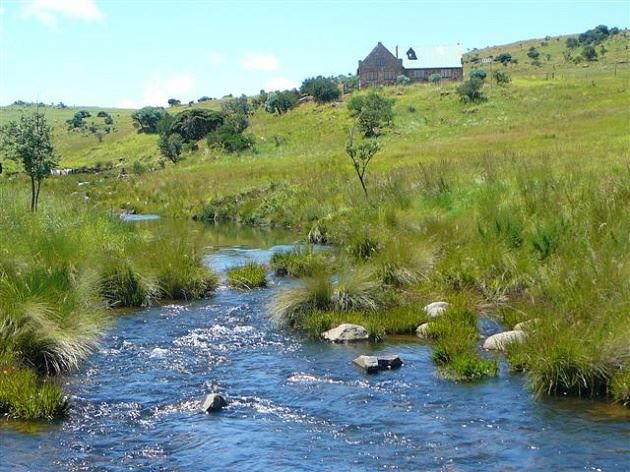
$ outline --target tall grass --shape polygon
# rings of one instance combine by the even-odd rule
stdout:
[[[237,288],[249,289],[265,287],[267,284],[266,273],[266,269],[264,265],[254,262],[248,262],[248,263],[229,269],[227,273],[228,281],[230,285]]]

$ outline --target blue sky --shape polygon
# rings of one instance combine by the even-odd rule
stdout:
[[[219,97],[226,94],[255,93],[262,88],[270,90],[298,85],[304,77],[355,72],[358,59],[363,58],[379,40],[392,49],[397,44],[404,50],[411,45],[428,50],[439,46],[460,44],[464,48],[482,47],[537,37],[580,32],[600,24],[625,28],[630,24],[630,0],[604,1],[432,1],[239,1],[57,0],[0,0],[0,105],[19,99],[30,101],[63,102],[70,105],[125,106],[166,105],[166,99],[173,97],[186,101],[204,96]]]

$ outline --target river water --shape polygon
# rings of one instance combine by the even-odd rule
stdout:
[[[524,377],[509,374],[503,363],[499,378],[469,386],[440,379],[430,359],[430,347],[408,337],[376,345],[334,345],[309,341],[272,323],[267,306],[279,289],[293,282],[273,277],[270,288],[244,292],[221,286],[213,298],[197,302],[155,307],[117,317],[102,343],[102,349],[90,357],[82,369],[66,378],[65,389],[73,395],[70,418],[53,425],[0,424],[0,471],[141,471],[374,470],[514,471],[519,470],[630,470],[630,415],[627,409],[594,402],[563,399],[535,401],[524,385]],[[205,261],[221,273],[230,266],[252,259],[265,262],[274,251],[289,249],[290,235],[215,232]],[[406,363],[401,369],[368,376],[351,365],[352,358],[365,353],[398,353]],[[198,406],[207,392],[224,392],[231,404],[215,415],[202,413]]]

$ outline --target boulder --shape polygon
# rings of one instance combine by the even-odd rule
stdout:
[[[203,402],[201,407],[204,412],[213,412],[221,410],[223,407],[227,406],[227,402],[225,398],[221,395],[216,393],[211,393],[206,396]]]
[[[539,319],[530,319],[516,324],[513,328],[513,330],[518,331],[528,331],[532,329],[539,321]]]
[[[417,327],[416,332],[416,336],[422,339],[428,339],[429,337],[429,323],[424,323]]]
[[[526,334],[524,331],[516,330],[511,331],[507,331],[495,334],[487,338],[483,344],[483,348],[487,350],[495,350],[504,351],[509,344],[516,343],[520,343],[524,341]]]
[[[444,301],[434,302],[429,304],[424,307],[424,310],[430,318],[434,318],[439,316],[443,314],[449,307],[449,303]]]
[[[379,359],[375,356],[367,356],[363,355],[354,359],[353,362],[355,365],[363,369],[368,373],[376,373],[379,369]]]
[[[352,324],[342,324],[321,334],[322,338],[331,342],[347,342],[366,341],[369,337],[368,331],[363,326]]]
[[[398,355],[390,355],[386,356],[377,356],[378,368],[382,370],[386,370],[397,369],[401,367],[403,363],[401,359]]]

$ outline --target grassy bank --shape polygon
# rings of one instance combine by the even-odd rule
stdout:
[[[13,187],[0,187],[0,226],[2,233],[0,254],[0,415],[30,419],[62,416],[67,410],[67,403],[55,379],[59,375],[74,369],[95,349],[109,316],[107,307],[142,306],[164,299],[193,299],[209,294],[216,283],[216,276],[203,266],[197,249],[192,240],[183,233],[178,241],[163,241],[149,233],[141,231],[115,217],[95,213],[86,208],[49,197],[39,213],[30,213],[23,203],[22,192]]]

